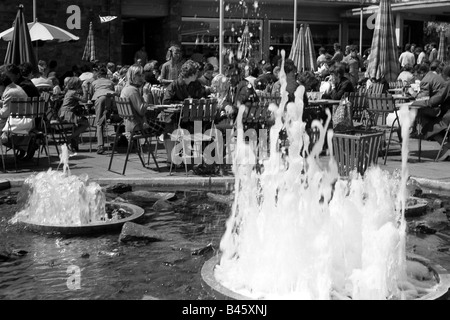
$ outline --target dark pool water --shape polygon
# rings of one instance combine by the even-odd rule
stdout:
[[[139,198],[107,193],[108,202],[119,196],[126,201],[132,199],[133,203],[145,209],[145,216],[138,222],[161,233],[169,240],[158,242],[137,242],[124,244],[119,242],[119,233],[105,235],[78,237],[34,233],[16,225],[10,225],[8,221],[20,205],[4,203],[0,205],[0,252],[2,245],[19,254],[11,256],[15,259],[0,263],[0,300],[5,299],[141,299],[145,296],[161,299],[213,299],[208,290],[203,289],[200,273],[201,268],[205,261],[211,257],[218,246],[225,227],[225,221],[229,215],[230,205],[211,200],[204,190],[185,192],[175,192],[176,197],[169,201],[175,206],[175,210],[170,212],[155,212],[152,208],[154,201],[139,201]],[[14,202],[19,190],[10,190],[0,193],[4,202]],[[226,192],[217,191],[213,194],[227,196]],[[21,250],[27,251],[26,255],[20,256]],[[72,277],[80,275],[79,282]],[[80,289],[76,289],[76,283],[80,283]]]
[[[205,300],[215,299],[214,294],[203,285],[200,273],[204,263],[216,253],[230,210],[230,204],[224,203],[223,199],[229,196],[229,192],[216,190],[175,191],[166,189],[150,190],[154,192],[174,193],[175,197],[170,200],[175,209],[167,212],[155,212],[152,208],[155,202],[121,194],[107,193],[107,200],[111,201],[118,197],[145,208],[145,215],[139,223],[155,230],[164,235],[167,240],[158,242],[139,242],[123,244],[119,242],[119,233],[95,236],[66,236],[35,233],[7,222],[21,205],[15,203],[19,189],[12,189],[0,192],[0,252],[5,247],[14,252],[9,261],[0,261],[0,300],[9,299],[141,299],[145,297],[148,299]],[[407,242],[407,251],[416,253],[450,270],[450,230],[445,212],[450,213],[450,198],[427,191],[422,195],[430,204],[426,215],[407,219],[410,229]],[[74,283],[73,280],[76,275],[80,275]],[[219,197],[211,197],[212,193]],[[74,284],[79,284],[79,290]]]

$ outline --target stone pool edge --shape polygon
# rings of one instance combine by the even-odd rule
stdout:
[[[129,178],[110,178],[88,179],[91,181],[99,183],[101,185],[112,185],[122,183],[138,186],[161,187],[179,186],[212,187],[225,187],[228,189],[234,187],[235,177],[188,177],[187,179],[184,177],[162,177],[160,178],[143,179]],[[21,178],[16,179],[0,179],[0,191],[3,190],[16,187],[21,187],[26,179]]]
[[[106,184],[111,185],[122,183],[139,186],[160,187],[177,186],[213,187],[224,187],[228,190],[234,187],[235,177],[188,177],[186,180],[186,177],[162,177],[160,178],[143,179],[129,178],[108,178],[90,179],[102,185]],[[450,182],[429,179],[411,176],[410,179],[415,180],[421,187],[445,191],[450,191]],[[21,187],[25,179],[21,178],[17,179],[0,179],[0,191],[3,190],[15,187]]]

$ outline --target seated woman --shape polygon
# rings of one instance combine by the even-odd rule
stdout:
[[[83,95],[82,90],[82,84],[81,80],[77,77],[71,77],[67,83],[67,90],[64,96],[63,102],[58,114],[62,124],[67,123],[71,123],[75,124],[75,128],[71,134],[67,138],[70,143],[70,146],[73,151],[78,151],[78,140],[81,133],[85,132],[89,125],[88,119],[84,115],[84,107],[79,103],[86,103],[87,101]]]
[[[331,92],[328,94],[324,94],[322,97],[325,99],[339,100],[345,95],[343,94],[353,92],[355,91],[354,87],[352,83],[349,79],[344,76],[345,72],[345,68],[343,64],[337,63],[332,67],[330,71],[331,75]]]
[[[133,121],[125,120],[125,135],[129,136],[130,132],[137,128],[143,128],[147,133],[151,133],[157,136],[163,132],[164,128],[157,120],[150,117],[147,112],[147,105],[144,101],[139,89],[144,85],[143,66],[136,64],[129,67],[126,75],[127,83],[121,91],[120,97],[129,99],[132,106],[136,112],[137,117]]]
[[[24,90],[18,85],[13,82],[8,75],[6,65],[0,66],[0,130],[2,130],[1,142],[7,146],[12,148],[11,142],[8,138],[8,134],[9,126],[7,126],[8,120],[10,116],[10,104],[12,98],[28,98],[28,97]],[[17,149],[17,158],[19,159],[32,158],[36,149],[36,143],[30,143],[30,137],[26,136],[22,139],[14,139],[14,142]],[[27,146],[29,146],[33,150],[27,149]],[[29,155],[25,156],[28,150]]]
[[[402,81],[407,84],[409,84],[415,81],[415,77],[412,72],[413,71],[413,67],[409,64],[406,64],[402,69],[402,70],[399,75],[398,74],[397,80]]]

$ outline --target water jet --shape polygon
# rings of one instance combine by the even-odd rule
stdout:
[[[235,299],[302,299],[306,300],[347,299],[357,300],[362,299],[436,299],[443,296],[450,288],[450,279],[447,271],[443,268],[417,256],[406,255],[406,228],[405,213],[409,196],[406,186],[408,174],[407,161],[408,131],[415,115],[410,113],[407,107],[400,111],[403,141],[402,150],[402,168],[400,176],[392,175],[376,166],[370,167],[362,176],[354,171],[347,180],[339,176],[336,162],[332,156],[325,167],[318,160],[326,138],[331,149],[333,130],[326,132],[332,116],[328,110],[328,121],[324,124],[314,120],[312,127],[320,132],[319,139],[308,154],[309,141],[302,118],[304,87],[299,87],[295,94],[295,103],[287,103],[286,82],[283,70],[284,52],[280,75],[282,99],[279,107],[273,104],[269,107],[275,116],[275,123],[270,130],[270,157],[264,161],[264,171],[260,173],[252,169],[257,158],[253,149],[243,139],[242,117],[246,106],[240,106],[237,122],[237,143],[233,169],[235,174],[235,197],[231,214],[221,241],[219,254],[206,262],[202,269],[203,281],[221,295]],[[285,129],[289,140],[289,151],[287,155],[279,150],[277,141],[280,129]]]

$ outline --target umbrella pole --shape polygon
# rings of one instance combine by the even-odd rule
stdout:
[[[220,5],[219,12],[219,73],[222,73],[223,71],[223,58],[224,60],[222,49],[223,51],[223,41],[224,43],[223,35],[224,37],[223,32],[224,13],[223,11],[224,7],[223,0],[219,0],[219,7]]]
[[[296,30],[297,18],[297,0],[294,0],[294,16],[293,33],[293,41],[294,45],[296,41],[296,32],[297,28]]]
[[[359,52],[362,57],[362,46],[363,30],[363,8],[362,3],[364,2],[361,2],[360,15],[360,39]]]

